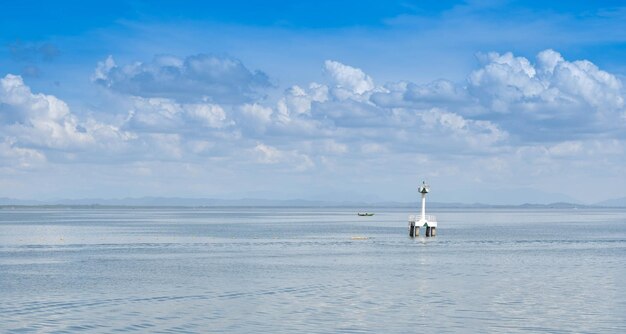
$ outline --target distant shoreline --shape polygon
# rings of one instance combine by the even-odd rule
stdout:
[[[164,209],[200,209],[223,208],[342,208],[361,209],[365,208],[372,209],[389,209],[393,208],[404,209],[415,209],[420,205],[416,202],[414,203],[396,203],[392,204],[376,203],[339,203],[335,204],[331,203],[289,204],[271,203],[263,204],[208,204],[204,205],[166,204],[145,204],[141,205],[131,204],[0,204],[0,209],[25,209],[29,208],[38,209],[121,209],[155,209],[159,208]],[[626,209],[624,206],[612,206],[586,205],[567,203],[539,204],[506,205],[474,204],[440,203],[430,203],[429,207],[435,209]]]
[[[351,207],[364,209],[375,208],[414,208],[422,206],[418,200],[405,202],[378,200],[369,201],[365,200],[334,200],[284,199],[245,198],[231,199],[205,198],[167,197],[137,197],[115,198],[51,199],[37,200],[0,197],[0,207],[11,207],[15,206],[30,207],[191,207],[195,208],[200,207]],[[583,204],[575,202],[560,201],[547,203],[501,203],[497,204],[483,203],[444,202],[428,201],[428,208],[460,208],[464,209],[475,208],[614,208],[626,208],[626,198],[622,198],[589,204]]]

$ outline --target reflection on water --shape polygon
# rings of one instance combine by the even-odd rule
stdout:
[[[408,238],[406,225],[407,209],[379,209],[374,217],[358,217],[351,208],[214,208],[210,209],[132,208],[93,208],[89,209],[35,208],[0,209],[0,331],[12,333],[137,332],[166,333],[227,332],[318,333],[341,332],[359,333],[454,332],[626,332],[626,210],[438,210],[441,225],[436,238]]]

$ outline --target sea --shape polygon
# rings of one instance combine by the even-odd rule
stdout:
[[[418,212],[409,208],[367,208],[376,214],[370,218],[356,215],[364,208],[336,207],[216,207],[210,208],[124,207],[4,207],[0,209],[0,333],[464,333],[626,333],[626,209],[551,208],[431,209],[428,213],[438,216],[437,237],[409,238],[407,217]]]

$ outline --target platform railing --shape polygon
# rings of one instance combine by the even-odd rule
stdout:
[[[409,222],[416,222],[420,220],[421,216],[422,215],[410,215],[409,218]],[[436,216],[432,215],[426,215],[425,217],[426,221],[431,222],[437,222],[437,220]]]

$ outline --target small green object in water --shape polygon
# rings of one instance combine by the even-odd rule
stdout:
[[[358,216],[372,216],[375,214],[373,213],[358,213]]]

